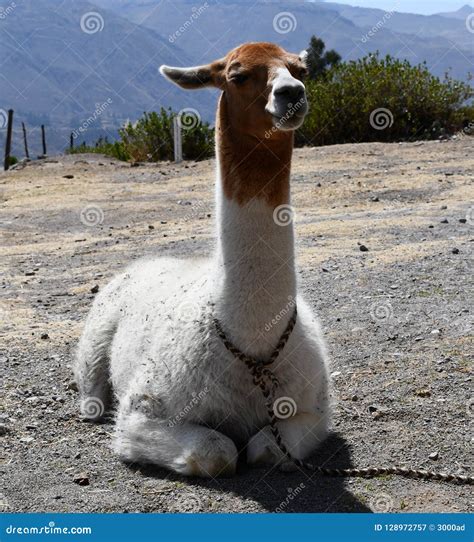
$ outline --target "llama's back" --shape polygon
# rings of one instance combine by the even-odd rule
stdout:
[[[84,417],[93,420],[100,419],[110,401],[111,393],[111,368],[114,374],[114,387],[120,387],[132,378],[138,367],[136,362],[143,350],[147,330],[151,324],[151,315],[155,320],[157,314],[165,313],[170,299],[174,300],[190,288],[193,281],[204,273],[206,266],[204,261],[174,259],[170,258],[149,258],[136,261],[114,278],[97,296],[89,313],[78,347],[74,370],[81,397],[81,409]],[[159,333],[159,329],[155,329],[153,333]]]

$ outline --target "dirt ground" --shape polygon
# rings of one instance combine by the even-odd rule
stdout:
[[[205,512],[467,511],[472,509],[472,488],[389,477],[341,481],[303,473],[282,473],[272,469],[250,469],[242,465],[236,478],[213,480],[187,479],[162,470],[121,464],[109,450],[112,422],[96,425],[81,422],[71,372],[72,354],[97,286],[101,289],[112,275],[132,260],[149,253],[194,256],[210,254],[213,244],[213,160],[199,163],[139,165],[135,167],[97,155],[78,155],[37,161],[0,175],[0,197],[2,230],[0,307],[1,327],[0,359],[3,379],[0,430],[2,434],[0,508],[11,511],[151,512],[174,511]],[[398,465],[468,473],[472,459],[474,404],[472,392],[473,254],[474,230],[474,139],[406,144],[364,144],[302,149],[295,151],[293,174],[293,203],[296,209],[297,255],[302,287],[323,322],[330,351],[336,402],[332,436],[312,460],[328,466]]]

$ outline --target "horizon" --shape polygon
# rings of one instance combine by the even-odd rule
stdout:
[[[415,1],[411,0],[322,0],[327,3],[331,2],[350,5],[355,7],[372,8],[387,10],[394,10],[400,12],[428,15],[445,12],[453,12],[457,11],[466,5],[474,8],[474,0],[441,0],[425,1],[419,0]]]

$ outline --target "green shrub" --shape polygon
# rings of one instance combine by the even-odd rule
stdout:
[[[130,157],[121,141],[110,143],[107,138],[99,138],[93,146],[89,146],[84,142],[80,145],[66,151],[69,154],[95,153],[108,155],[120,160],[126,161],[130,159]]]
[[[461,130],[474,116],[474,106],[468,104],[474,92],[468,84],[454,80],[447,75],[443,81],[431,74],[425,64],[413,66],[408,62],[389,57],[380,58],[378,53],[355,61],[337,64],[316,80],[306,82],[310,111],[302,127],[297,134],[297,145],[323,145],[353,142],[392,141],[437,138],[444,134],[451,134]]]
[[[129,122],[119,130],[120,139],[113,143],[108,142],[107,138],[100,138],[92,147],[84,143],[66,152],[73,153],[102,153],[126,161],[130,160],[142,162],[149,161],[174,160],[173,119],[178,115],[170,109],[161,108],[160,113],[154,112],[146,113],[134,124]],[[214,153],[214,129],[210,127],[209,123],[203,123],[193,109],[190,113],[181,115],[183,158],[199,160],[211,157]]]
[[[170,160],[174,159],[173,126],[173,119],[178,115],[169,109],[161,108],[160,112],[145,113],[135,124],[129,123],[120,130],[121,140],[127,153],[136,161],[149,161]],[[183,158],[198,160],[207,158],[213,155],[214,149],[214,130],[206,123],[201,122],[199,116],[191,112],[190,114],[181,116],[183,153]]]

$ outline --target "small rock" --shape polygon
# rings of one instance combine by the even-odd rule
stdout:
[[[453,254],[459,254],[459,252],[460,252],[458,248],[453,248],[452,251]]]
[[[466,218],[463,218],[459,219],[459,222],[463,224],[464,224],[468,221],[467,220]]]
[[[431,397],[431,391],[427,389],[420,389],[415,391],[415,395],[425,398],[427,397]]]
[[[439,208],[442,210],[446,210],[448,208],[447,205],[443,205]]]
[[[88,475],[84,473],[80,473],[73,476],[73,482],[81,486],[87,486],[91,483],[90,482]]]
[[[24,443],[25,444],[29,444],[33,442],[34,440],[34,438],[32,437],[22,437],[21,439],[20,437],[20,442]]]
[[[25,276],[34,276],[36,273],[33,271],[27,271],[26,273],[25,271]]]
[[[437,460],[439,457],[439,452],[435,451],[428,455],[429,459],[433,460]]]
[[[76,460],[81,458],[81,453],[77,452],[79,453],[77,453],[74,455],[74,459]]]
[[[448,224],[449,222],[447,218],[444,218],[439,222],[443,224]]]
[[[362,252],[368,252],[369,250],[366,245],[361,244],[359,247],[359,250]]]
[[[155,229],[153,225],[149,225],[148,228],[150,230],[154,230]]]
[[[90,291],[93,295],[94,294],[98,293],[99,289],[99,287],[100,286],[96,285],[92,287]]]
[[[2,423],[0,423],[0,436],[4,435],[9,432],[9,428],[6,424]]]
[[[358,396],[355,394],[351,396],[351,401],[355,401],[354,402],[358,401]]]
[[[74,381],[70,381],[66,386],[66,388],[67,390],[78,391],[78,387],[76,382]]]
[[[374,202],[378,202],[380,201],[378,197],[375,196],[371,198],[371,201]]]
[[[68,175],[64,175],[63,178],[68,179],[73,179],[74,177],[74,175],[70,174],[66,174]]]
[[[49,338],[49,337],[48,333],[44,333],[39,337],[43,340],[48,340]]]
[[[439,329],[435,329],[431,331],[431,335],[438,336],[439,336],[441,332]]]

